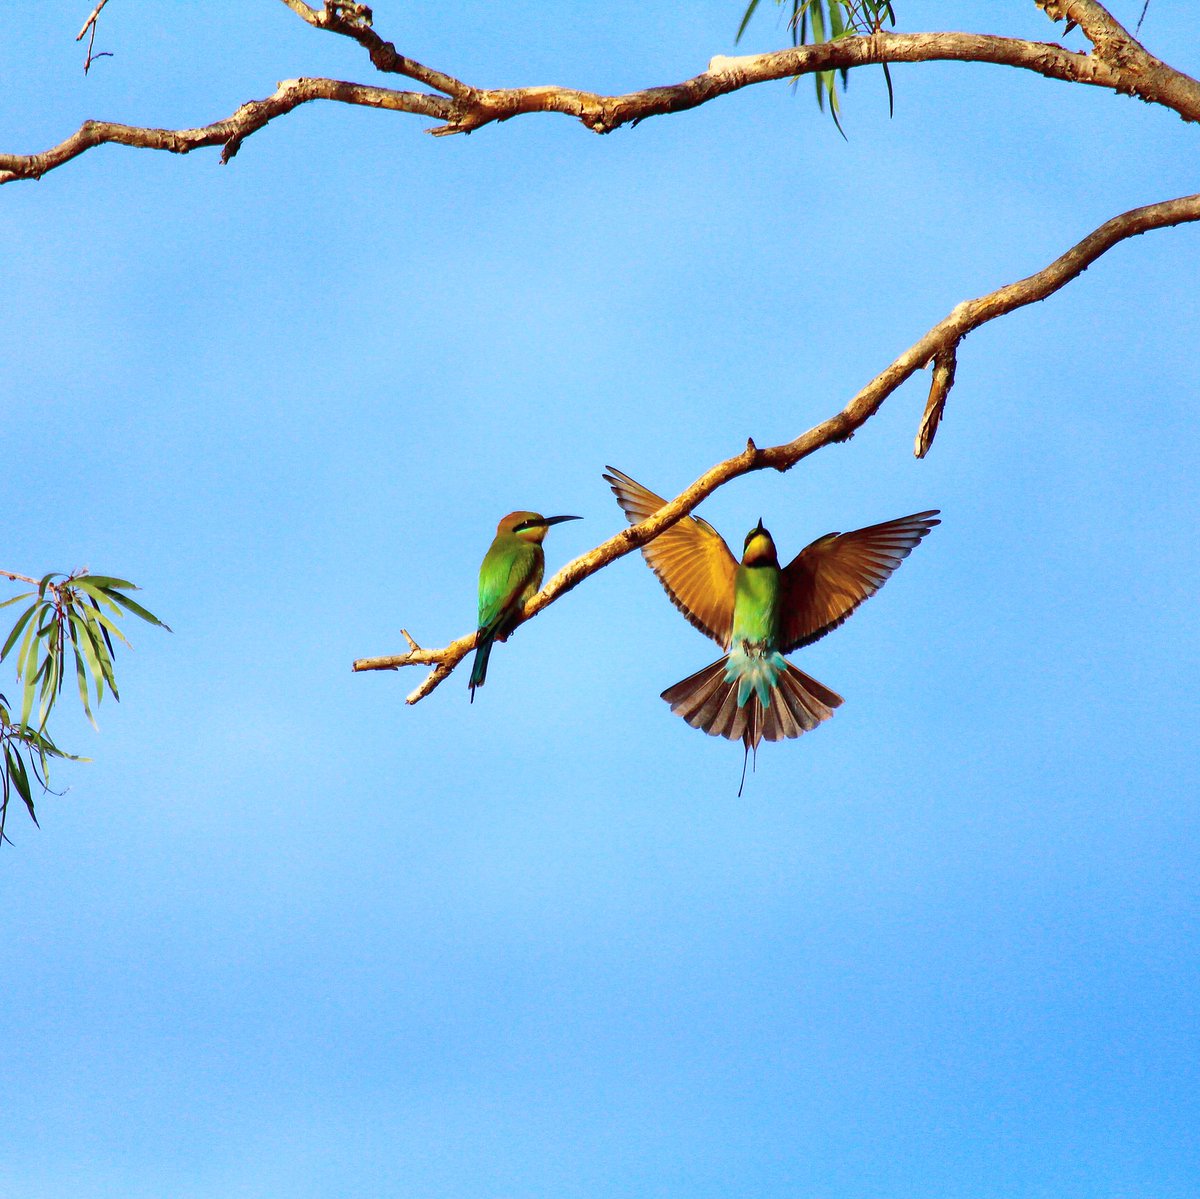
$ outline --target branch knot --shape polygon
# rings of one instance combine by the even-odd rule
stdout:
[[[360,28],[371,28],[373,23],[373,14],[370,7],[354,0],[325,0],[324,18],[327,24],[349,26]]]

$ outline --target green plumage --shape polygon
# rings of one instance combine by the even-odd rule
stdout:
[[[472,691],[485,682],[488,662],[492,645],[497,638],[504,640],[511,629],[510,618],[521,611],[527,601],[539,589],[544,572],[544,554],[540,545],[530,543],[513,534],[497,536],[481,564],[479,580],[478,627],[477,649],[469,685]]]
[[[735,573],[732,636],[732,651],[727,659],[726,680],[738,682],[737,705],[743,708],[753,690],[763,708],[769,707],[779,671],[786,668],[783,657],[777,653],[779,640],[779,605],[781,594],[781,571],[777,561],[765,560],[752,565],[741,563]]]
[[[520,622],[525,604],[540,588],[544,572],[544,553],[541,545],[549,526],[579,517],[563,516],[545,518],[534,512],[518,511],[507,515],[499,523],[496,535],[480,567],[478,593],[478,618],[476,651],[469,683],[472,703],[475,689],[485,682],[491,649],[496,640],[504,641]]]

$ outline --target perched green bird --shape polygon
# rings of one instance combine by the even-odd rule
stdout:
[[[542,543],[550,526],[581,517],[564,515],[547,518],[531,511],[516,511],[507,515],[499,522],[496,535],[481,564],[478,593],[478,627],[476,649],[469,685],[472,703],[476,687],[484,685],[492,644],[497,640],[504,641],[516,626],[525,603],[540,589],[544,571],[544,555]]]
[[[876,592],[911,550],[939,522],[935,509],[847,533],[831,533],[817,539],[781,569],[773,540],[760,521],[746,536],[740,565],[719,534],[706,520],[686,516],[643,547],[642,553],[672,600],[692,624],[729,651],[726,656],[662,692],[662,698],[691,725],[710,734],[743,741],[747,758],[764,737],[770,741],[796,737],[830,717],[843,698],[793,665],[783,655],[815,641],[843,623],[862,602]],[[652,515],[667,502],[610,466],[606,479],[632,525]]]

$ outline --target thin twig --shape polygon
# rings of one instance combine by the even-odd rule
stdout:
[[[90,28],[90,37],[83,71],[87,75],[94,60],[100,57],[112,57],[111,52],[94,53],[94,44],[98,27],[98,16],[109,0],[100,0],[88,18],[75,40],[79,41]]]
[[[313,27],[334,32],[352,38],[367,50],[373,65],[382,72],[402,74],[448,95],[470,100],[475,90],[458,79],[399,54],[393,43],[385,41],[373,30],[371,10],[364,4],[326,0],[323,11],[315,10],[303,0],[281,0],[285,5]]]
[[[943,414],[946,401],[954,382],[957,363],[957,343],[934,357],[930,391],[915,442],[915,457],[924,458],[931,447]]]
[[[99,0],[99,1],[88,17],[75,39],[78,43],[91,28],[93,31],[98,18],[101,12],[108,2],[108,0]]]

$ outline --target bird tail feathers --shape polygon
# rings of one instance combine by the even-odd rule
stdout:
[[[843,701],[842,697],[779,656],[781,667],[773,679],[763,687],[756,677],[748,688],[741,670],[730,670],[730,659],[728,655],[663,691],[662,698],[690,725],[709,734],[742,741],[747,750],[755,750],[762,739],[773,741],[797,737],[829,718]]]
[[[473,702],[475,689],[483,685],[486,679],[488,661],[494,640],[494,634],[481,630],[478,635],[476,649],[469,684],[470,694],[470,702]]]

